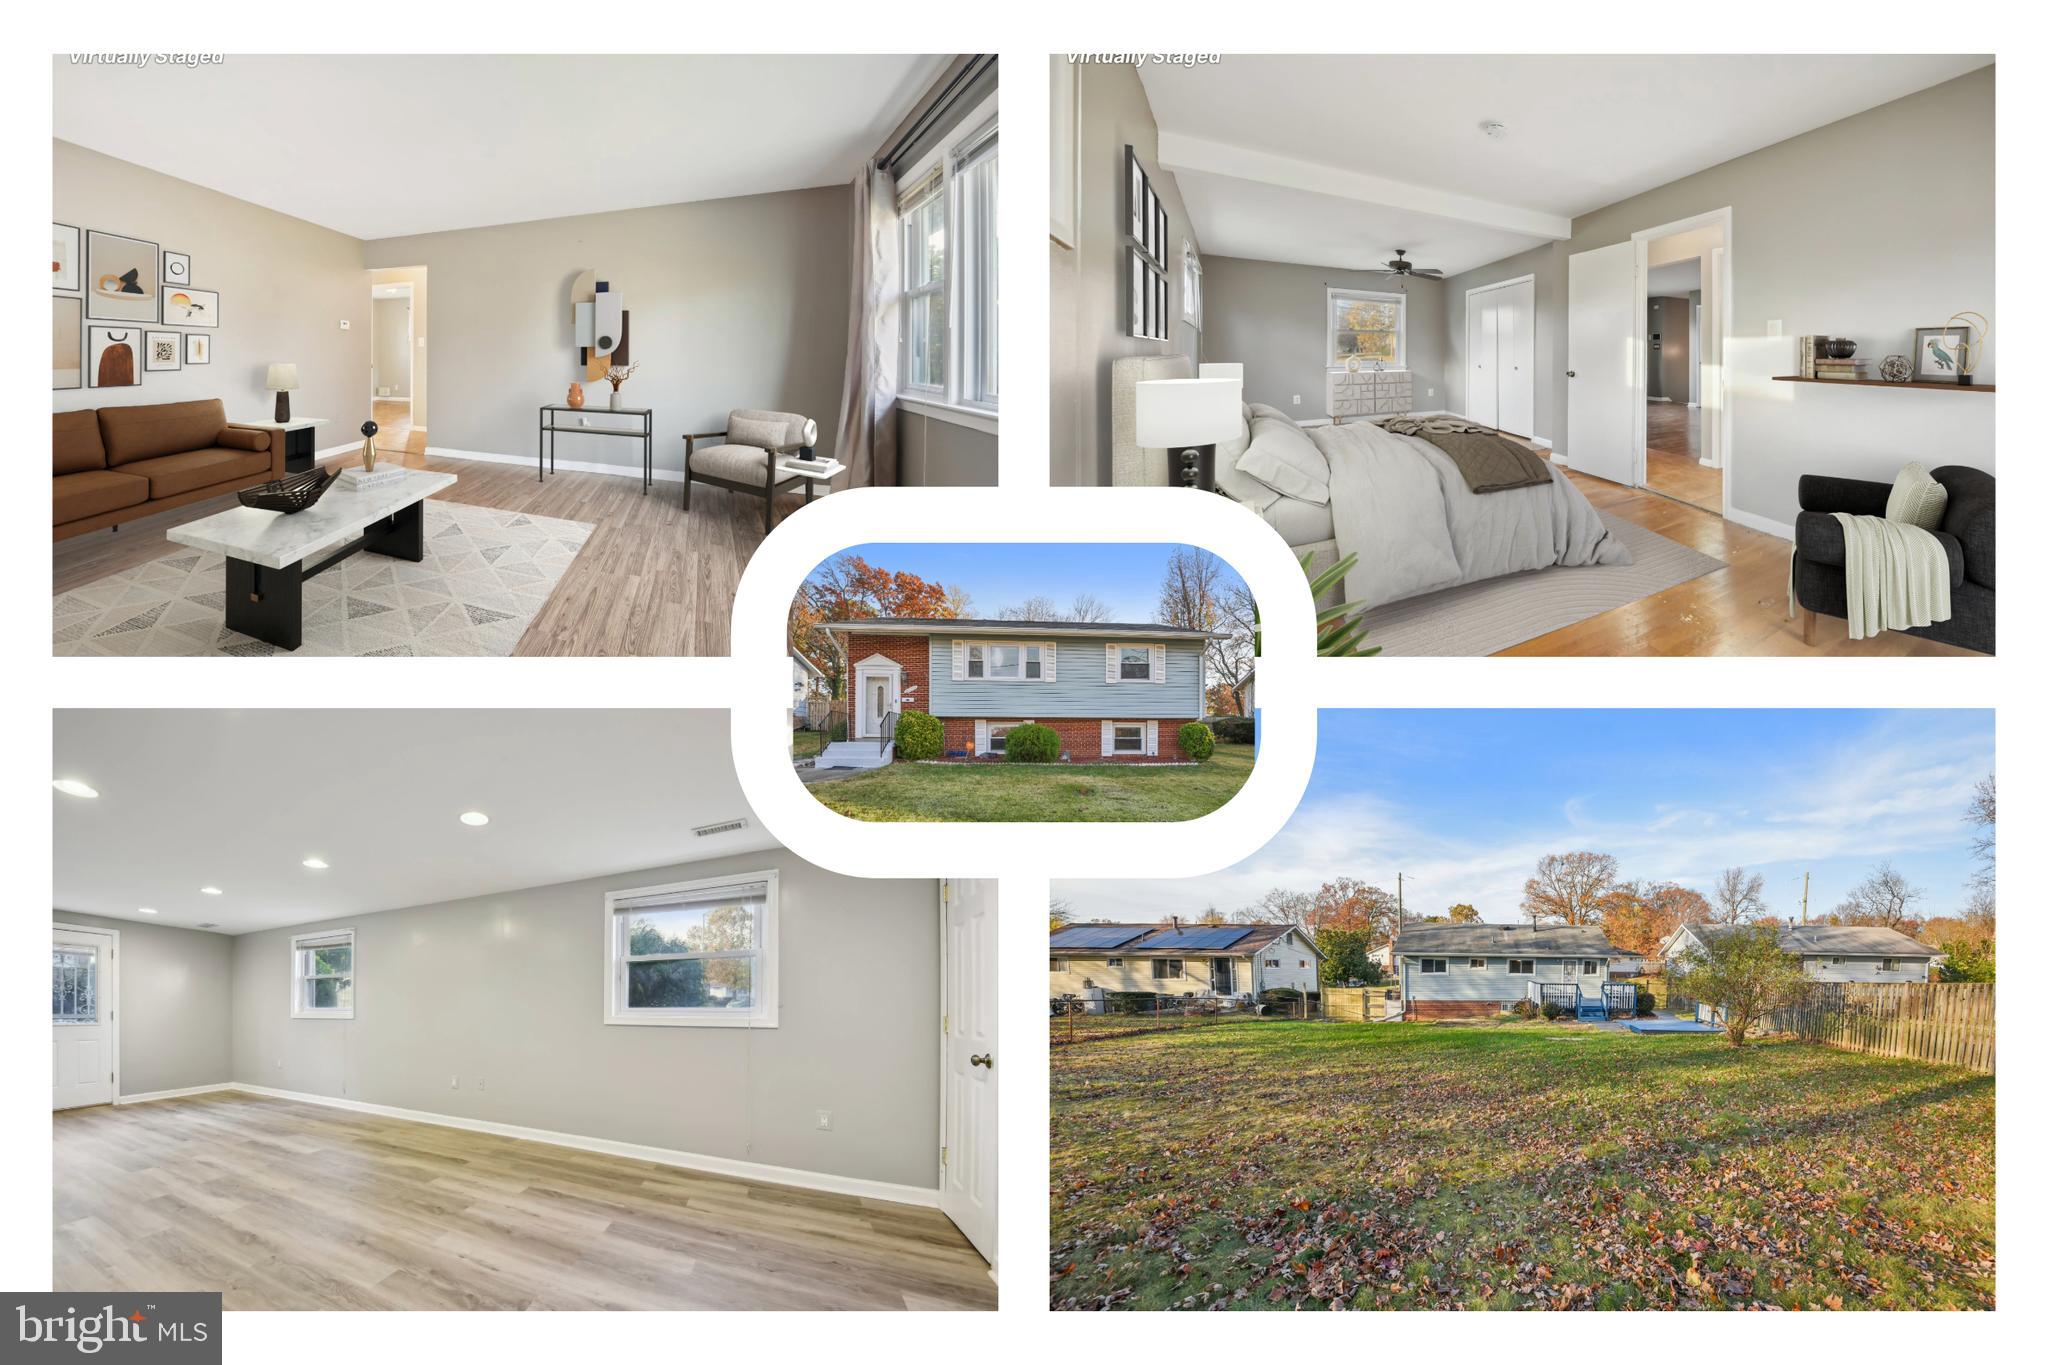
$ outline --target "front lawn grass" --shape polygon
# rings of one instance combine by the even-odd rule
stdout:
[[[872,821],[1180,821],[1208,814],[1234,796],[1251,773],[1253,746],[1219,743],[1211,759],[1198,765],[967,763],[894,763],[890,766],[811,787],[811,794],[828,807],[850,817]]]
[[[1994,1308],[1994,1079],[1958,1070],[1784,1040],[1732,1049],[1721,1036],[1654,1037],[1542,1023],[1482,1027],[1244,1020],[1053,1049],[1051,1303],[1058,1308]]]
[[[792,731],[791,755],[793,759],[813,758],[823,750],[827,743],[827,734],[824,730],[796,729]]]

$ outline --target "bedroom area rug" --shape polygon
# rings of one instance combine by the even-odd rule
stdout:
[[[158,558],[59,595],[53,601],[55,655],[136,656],[508,656],[590,537],[591,524],[439,500],[425,502],[424,557],[418,564],[360,552],[304,584],[304,643],[291,652],[227,629],[224,618],[224,561],[218,555],[171,544]]]
[[[1632,551],[1633,564],[1551,568],[1441,590],[1366,613],[1367,645],[1380,645],[1383,656],[1439,657],[1488,655],[1614,609],[1727,566],[1723,561],[1603,511],[1602,520]]]

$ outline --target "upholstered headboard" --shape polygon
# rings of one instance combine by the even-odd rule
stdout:
[[[1135,438],[1135,386],[1141,381],[1196,378],[1196,363],[1185,354],[1176,354],[1120,357],[1112,362],[1112,484],[1119,486],[1166,486],[1169,482],[1168,451],[1137,446]]]

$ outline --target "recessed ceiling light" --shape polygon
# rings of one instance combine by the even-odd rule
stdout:
[[[316,857],[309,857],[301,861],[302,865],[310,869],[323,870],[330,866],[323,859]]]
[[[145,907],[139,907],[137,913],[145,915],[154,915],[158,913],[156,909]]]
[[[52,782],[55,789],[68,795],[83,798],[98,798],[99,792],[84,782],[73,779],[57,779]]]
[[[214,895],[219,895],[223,894],[222,889],[215,886],[205,886],[200,888],[201,894]]]
[[[489,823],[489,816],[479,811],[464,812],[459,818],[463,824],[471,826],[482,826]]]

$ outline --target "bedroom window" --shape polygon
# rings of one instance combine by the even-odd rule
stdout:
[[[1420,958],[1418,962],[1418,969],[1421,974],[1443,974],[1447,972],[1447,959],[1441,958]]]
[[[999,399],[999,175],[997,103],[993,96],[961,120],[944,139],[898,177],[902,265],[902,393],[905,398],[992,415]]]
[[[778,873],[771,871],[608,893],[605,898],[607,967],[606,1024],[735,1027],[776,1027],[778,1019],[777,935]]]
[[[291,1018],[353,1018],[354,937],[352,929],[295,936],[291,941],[292,980]]]
[[[1198,328],[1201,326],[1203,300],[1202,265],[1192,242],[1184,240],[1181,249],[1183,319]]]
[[[1145,745],[1144,738],[1145,732],[1142,724],[1120,724],[1113,727],[1112,738],[1112,752],[1122,754],[1143,754]]]
[[[967,653],[967,676],[972,679],[1005,680],[1041,680],[1043,675],[1041,646],[1036,645],[969,645]]]
[[[1119,679],[1145,681],[1150,679],[1151,650],[1145,646],[1125,646],[1119,650]]]
[[[1353,356],[1369,368],[1376,362],[1387,369],[1405,367],[1405,294],[1332,289],[1327,291],[1327,352],[1329,369],[1343,368]]]
[[[1182,977],[1184,973],[1183,959],[1164,958],[1152,960],[1152,975],[1154,979],[1173,979]]]
[[[1508,959],[1507,971],[1511,975],[1533,975],[1535,971],[1533,959]]]

